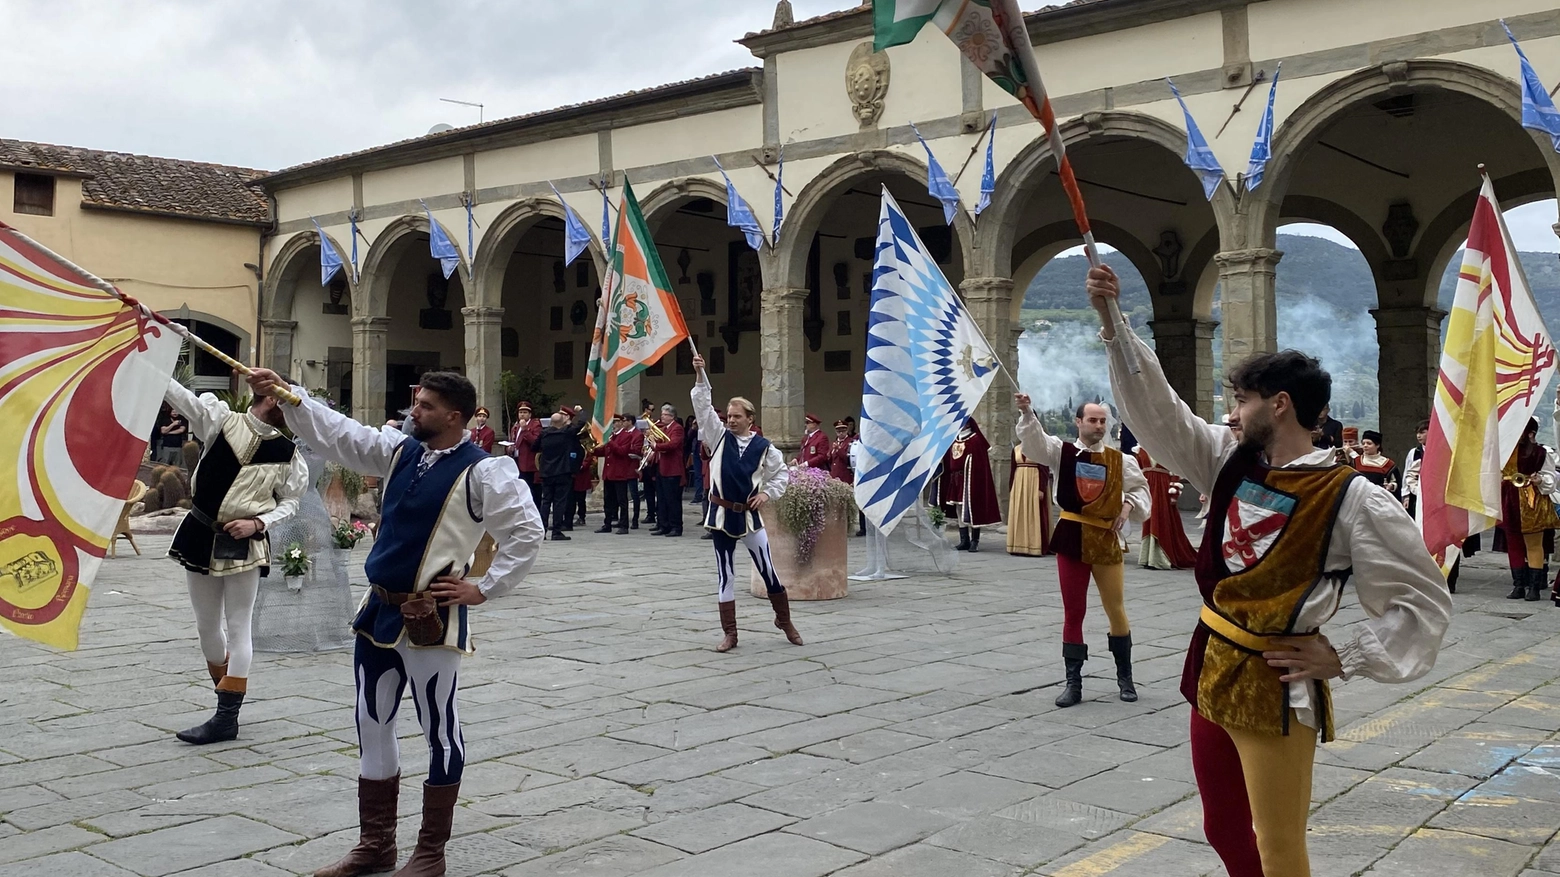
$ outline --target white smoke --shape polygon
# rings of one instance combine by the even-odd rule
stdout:
[[[1100,398],[1111,401],[1105,349],[1098,338],[1098,323],[1071,321],[1051,322],[1042,320],[1029,323],[1019,341],[1019,378],[1024,392],[1030,395],[1037,411],[1063,411],[1082,403]]]

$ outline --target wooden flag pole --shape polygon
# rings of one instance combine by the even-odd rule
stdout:
[[[152,320],[166,327],[194,346],[210,354],[239,373],[248,376],[253,373],[250,367],[229,356],[190,331],[184,326],[161,315],[121,290],[16,229],[8,227],[13,235],[67,267],[94,286],[116,297],[128,306],[138,310]],[[293,405],[300,405],[302,400],[284,385],[274,389],[281,400]]]

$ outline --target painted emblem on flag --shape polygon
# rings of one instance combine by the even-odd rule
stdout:
[[[1106,480],[1107,470],[1103,465],[1079,461],[1075,463],[1075,488],[1082,502],[1086,505],[1098,499],[1103,492]]]
[[[1295,497],[1246,479],[1237,489],[1227,512],[1225,539],[1222,548],[1228,570],[1238,573],[1257,564],[1276,542],[1290,519],[1297,501]]]
[[[988,353],[984,355],[977,355],[973,345],[965,344],[962,355],[957,362],[968,380],[976,380],[994,371],[997,367],[997,359]]]

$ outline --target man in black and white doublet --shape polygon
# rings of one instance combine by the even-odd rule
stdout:
[[[467,610],[511,591],[533,566],[544,531],[529,488],[506,458],[491,456],[472,443],[464,426],[476,409],[475,388],[461,375],[433,371],[420,377],[407,435],[398,428],[365,426],[311,398],[302,387],[293,388],[303,404],[283,406],[288,426],[323,457],[350,470],[382,479],[382,519],[364,569],[370,585],[352,625],[355,634],[356,725],[361,753],[359,785],[360,840],[343,860],[314,872],[319,877],[346,877],[393,868],[400,770],[397,719],[403,694],[409,686],[429,751],[429,770],[423,786],[423,822],[412,857],[398,874],[409,877],[445,874],[444,847],[449,838],[464,767],[464,743],[457,709],[458,673],[462,657],[473,651]],[[436,600],[435,631],[420,644],[403,606],[431,595]],[[485,574],[473,581],[465,578],[482,533],[492,535],[497,550]],[[258,368],[248,380],[257,392],[273,392],[274,373]]]
[[[768,440],[752,431],[754,407],[743,397],[733,397],[728,403],[724,419],[714,410],[703,358],[695,354],[694,364],[699,378],[690,394],[702,441],[711,449],[709,502],[702,525],[712,533],[717,562],[719,611],[724,637],[716,650],[724,653],[737,645],[737,630],[735,610],[734,551],[738,540],[746,547],[766,587],[775,615],[775,624],[794,645],[804,644],[791,620],[788,597],[773,568],[767,537],[758,508],[783,494],[787,479],[783,456]]]
[[[308,482],[308,467],[290,440],[279,431],[282,415],[274,399],[261,397],[245,412],[235,412],[213,394],[196,395],[176,381],[171,380],[164,399],[188,421],[191,435],[200,438],[206,449],[191,478],[192,507],[174,534],[168,556],[184,567],[200,645],[216,692],[217,712],[205,723],[176,734],[179,740],[198,745],[235,739],[252,660],[252,617],[260,580],[269,560],[268,530],[295,514]]]

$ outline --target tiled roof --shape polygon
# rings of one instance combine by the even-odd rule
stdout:
[[[813,26],[851,17],[863,13],[871,12],[872,2],[866,2],[848,8],[798,21],[788,27],[774,28],[754,33],[750,33],[743,39],[755,37],[806,26]],[[1102,0],[1069,0],[1069,2],[1043,6],[1033,12],[1025,13],[1026,18],[1063,8],[1094,4]]]
[[[260,170],[207,163],[5,139],[0,139],[0,168],[62,173],[82,177],[83,205],[266,226],[271,222],[269,202],[262,191],[251,184],[266,173]]]
[[[353,152],[316,160],[277,171],[273,176],[290,176],[298,172],[334,163],[399,149],[410,145],[425,146],[510,130],[548,121],[552,118],[605,108],[617,103],[630,104],[653,99],[701,85],[720,85],[722,80],[737,80],[762,74],[762,67],[742,68],[582,102],[427,134]]]

